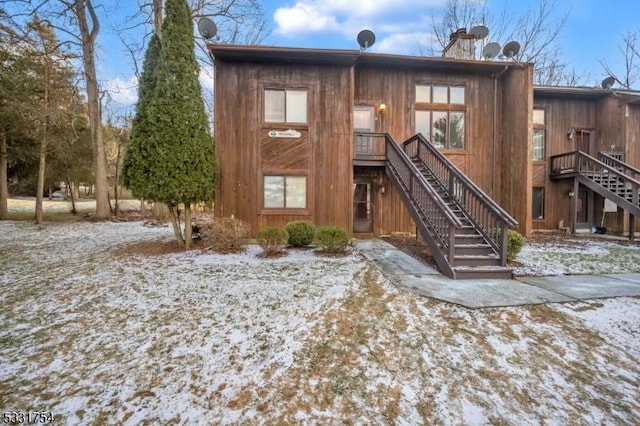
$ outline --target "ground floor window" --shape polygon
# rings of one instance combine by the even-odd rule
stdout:
[[[545,189],[539,187],[537,188],[533,188],[533,200],[532,217],[535,221],[535,219],[544,219],[544,209],[545,193]]]
[[[280,176],[266,175],[264,178],[264,208],[306,208],[307,202],[307,180],[306,176]]]

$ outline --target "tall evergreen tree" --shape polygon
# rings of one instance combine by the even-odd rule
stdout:
[[[191,208],[194,203],[212,202],[215,185],[216,169],[213,141],[209,132],[198,76],[199,70],[194,51],[193,23],[189,7],[185,0],[166,0],[166,16],[162,29],[162,43],[155,75],[155,86],[149,100],[139,101],[136,120],[133,125],[131,146],[127,155],[127,182],[135,195],[169,205],[171,218],[176,238],[181,246],[189,248],[191,241]],[[179,214],[180,206],[184,206],[184,234],[180,227]]]

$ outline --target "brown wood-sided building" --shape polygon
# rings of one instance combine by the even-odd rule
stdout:
[[[640,93],[590,88],[533,87],[533,65],[507,61],[481,61],[440,57],[402,56],[347,50],[328,50],[210,44],[209,48],[215,59],[215,142],[220,175],[214,210],[219,217],[232,215],[249,223],[254,235],[266,225],[283,226],[292,220],[309,220],[318,225],[339,225],[354,234],[386,235],[395,232],[416,232],[414,221],[384,169],[384,147],[374,135],[355,136],[359,132],[386,132],[399,144],[419,132],[474,183],[517,221],[517,230],[526,235],[537,229],[558,229],[560,222],[576,229],[600,226],[605,202],[602,195],[565,174],[552,177],[552,156],[580,149],[594,156],[600,151],[609,152],[633,166],[640,167]],[[628,215],[619,209],[605,216],[605,226],[614,232],[628,229]]]

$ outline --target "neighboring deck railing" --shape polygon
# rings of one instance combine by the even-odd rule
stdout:
[[[593,188],[601,187],[621,198],[626,202],[630,203],[635,215],[639,206],[640,181],[633,178],[618,169],[620,164],[611,165],[588,155],[581,151],[574,151],[550,157],[551,163],[551,177],[557,178],[566,175],[580,175],[589,180],[599,184]],[[601,180],[606,177],[608,182],[615,180],[623,183],[614,185],[608,183],[604,185],[596,181],[597,177]],[[631,166],[625,165],[629,169],[633,169]],[[606,160],[610,163],[614,159]]]
[[[600,152],[598,155],[598,159],[609,166],[614,168],[620,171],[630,177],[636,180],[640,180],[640,170],[626,163],[620,158],[616,157],[613,153]],[[622,158],[624,158],[623,155],[622,153]]]
[[[485,238],[493,247],[500,256],[502,265],[506,264],[508,241],[508,229],[518,225],[517,221],[513,218],[466,176],[450,161],[421,135],[417,134],[403,144],[405,151],[410,158],[418,158],[444,189],[446,189],[450,197],[457,203],[459,208],[467,213],[468,218]]]

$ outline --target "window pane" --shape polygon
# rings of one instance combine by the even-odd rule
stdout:
[[[284,177],[280,176],[264,176],[264,208],[285,208],[284,199]]]
[[[374,123],[373,114],[374,112],[372,107],[356,107],[354,111],[354,129],[361,131],[373,131],[373,121]]]
[[[450,115],[449,132],[450,130],[449,141],[449,145],[451,149],[465,149],[465,140],[464,136],[465,132],[465,112],[451,112]]]
[[[430,103],[431,101],[431,92],[430,94],[431,86],[429,85],[416,85],[416,102],[419,103]]]
[[[533,123],[536,124],[544,125],[545,123],[545,110],[543,109],[534,109],[533,112]]]
[[[286,208],[306,208],[306,177],[302,176],[286,176]]]
[[[430,115],[430,111],[415,111],[415,133],[421,133],[428,141],[431,138],[430,133],[431,122]]]
[[[451,87],[450,90],[450,103],[453,104],[464,104],[465,102],[465,88],[463,87]]]
[[[544,219],[544,188],[533,188],[533,200],[532,219]]]
[[[433,86],[433,103],[448,103],[448,87],[446,86]]]
[[[286,122],[299,123],[307,123],[307,91],[286,91]]]
[[[285,98],[284,91],[278,90],[265,90],[265,122],[285,122]]]
[[[533,134],[533,160],[537,161],[541,161],[545,159],[544,146],[545,148],[545,131],[542,129],[534,129]]]
[[[439,111],[432,111],[432,139],[431,141],[434,146],[438,148],[443,148],[446,146],[447,132],[447,112]]]

